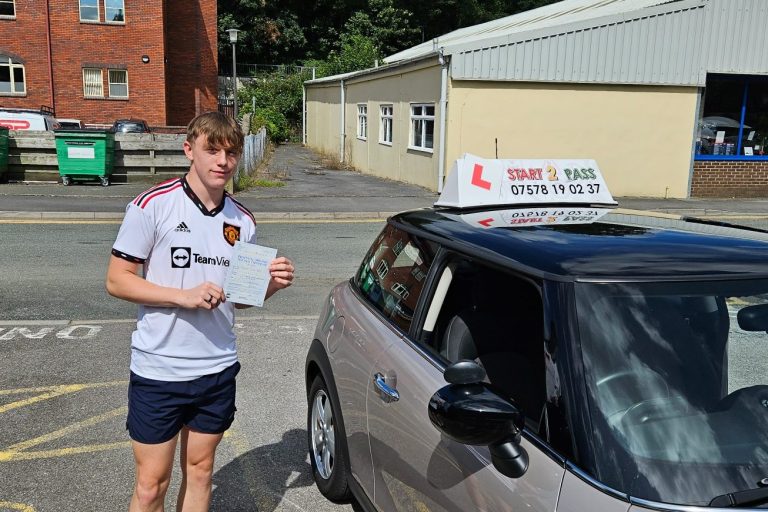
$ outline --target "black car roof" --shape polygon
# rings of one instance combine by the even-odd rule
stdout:
[[[499,209],[475,210],[461,210],[439,207],[405,212],[392,217],[391,221],[409,230],[440,241],[445,245],[541,276],[561,280],[584,279],[608,280],[683,279],[721,279],[731,277],[768,277],[768,231],[739,227],[721,223],[675,216],[617,209],[605,212],[593,222],[560,224],[543,221],[486,228],[468,220],[481,218],[486,214],[498,217]],[[517,210],[506,208],[505,213],[514,215]]]

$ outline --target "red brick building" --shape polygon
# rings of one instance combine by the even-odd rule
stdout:
[[[217,6],[215,0],[162,1],[144,0],[0,0],[0,107],[37,108],[43,105],[54,108],[57,118],[78,118],[87,123],[111,123],[118,118],[135,117],[144,119],[152,126],[185,125],[198,113],[217,109]]]

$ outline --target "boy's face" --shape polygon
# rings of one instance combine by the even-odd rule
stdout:
[[[191,144],[187,141],[184,142],[184,150],[187,157],[192,163],[190,172],[194,172],[203,184],[211,188],[223,188],[234,173],[240,156],[235,150],[229,147],[217,147],[209,145],[205,134],[201,134]]]

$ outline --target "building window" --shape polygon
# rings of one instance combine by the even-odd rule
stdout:
[[[25,69],[23,65],[14,61],[9,57],[0,55],[0,95],[13,95],[26,93],[25,82]]]
[[[707,80],[701,117],[699,121],[696,142],[696,157],[703,160],[712,159],[724,160],[761,159],[768,159],[768,97],[768,78],[740,76],[742,77],[711,75]]]
[[[15,17],[15,4],[14,0],[0,0],[0,17]]]
[[[124,0],[79,0],[80,6],[80,21],[100,22],[100,9],[103,3],[104,11],[104,22],[109,23],[125,23],[124,4]]]
[[[128,81],[127,70],[110,69],[108,73],[109,79],[109,96],[113,98],[128,98]]]
[[[105,0],[105,21],[115,23],[125,23],[124,6],[124,0]]]
[[[104,97],[103,86],[102,69],[84,68],[83,71],[84,97],[99,98]]]
[[[431,152],[434,146],[434,132],[435,110],[434,104],[411,104],[411,127],[410,148],[415,149],[422,150]]]
[[[367,138],[367,130],[368,126],[367,119],[367,105],[363,104],[357,104],[358,113],[357,134],[357,138],[364,140],[368,139]]]
[[[379,143],[391,145],[393,141],[393,105],[382,105],[380,108],[381,123]]]
[[[79,0],[80,10],[80,21],[93,21],[97,22],[100,20],[99,5],[99,0]]]

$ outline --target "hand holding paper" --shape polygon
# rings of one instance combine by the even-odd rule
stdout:
[[[234,252],[229,272],[225,281],[224,288],[227,300],[237,303],[262,307],[271,278],[269,265],[276,256],[277,249],[236,241]]]

